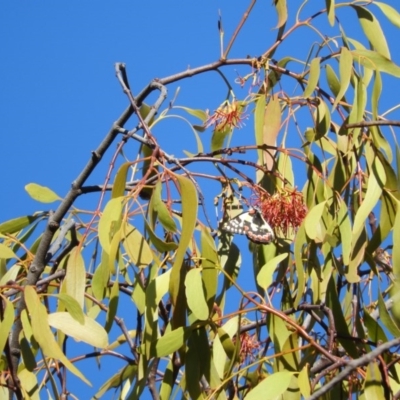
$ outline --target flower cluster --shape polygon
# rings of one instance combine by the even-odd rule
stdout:
[[[244,106],[243,102],[234,101],[233,103],[229,103],[229,101],[225,101],[206,121],[206,127],[213,125],[215,130],[221,131],[227,129],[237,128],[241,128],[243,123],[243,119],[247,119],[247,115],[243,114],[245,106]]]
[[[271,225],[272,228],[280,230],[283,234],[287,234],[292,230],[296,230],[301,224],[307,213],[307,208],[304,203],[303,194],[295,189],[284,188],[284,189],[272,195],[265,192],[257,191],[257,198],[254,204],[259,208],[267,222]]]

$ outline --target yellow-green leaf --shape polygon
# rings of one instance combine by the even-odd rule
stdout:
[[[30,215],[15,218],[4,222],[0,224],[0,233],[7,234],[12,234],[21,230],[43,216],[46,213],[40,212]]]
[[[264,141],[263,134],[264,123],[266,102],[264,94],[257,98],[254,114],[255,134],[256,145],[263,145]],[[263,163],[263,151],[258,149],[258,158],[260,163]]]
[[[176,329],[167,333],[163,336],[157,340],[155,346],[153,346],[154,352],[151,352],[150,357],[164,357],[171,354],[175,351],[182,347],[185,342],[190,335],[192,330],[190,327],[180,327]]]
[[[202,263],[202,280],[204,286],[205,296],[210,314],[214,306],[215,298],[218,286],[218,276],[220,268],[220,263],[217,251],[214,240],[210,233],[209,229],[203,226],[201,228],[201,247],[203,260]]]
[[[3,302],[2,309],[2,320],[0,320],[0,353],[2,353],[6,344],[8,339],[8,335],[11,329],[14,322],[14,309],[13,305],[6,297],[2,297],[1,301]]]
[[[123,196],[125,192],[127,177],[127,173],[131,165],[132,164],[128,162],[123,164],[122,164],[118,170],[118,171],[114,180],[114,185],[113,183],[111,198],[117,198]]]
[[[280,28],[281,27],[286,23],[288,16],[286,0],[275,0],[274,3],[278,16],[278,22],[276,26],[276,28]]]
[[[275,96],[271,96],[269,101],[265,108],[263,120],[262,135],[262,139],[261,143],[256,142],[258,145],[277,146],[277,137],[280,131],[281,125],[282,113],[279,98],[276,94]],[[274,166],[274,156],[277,150],[273,149],[268,149],[267,151],[263,151],[263,157],[259,160],[266,165],[269,170],[272,170]],[[257,180],[262,180],[262,176],[257,178],[261,178]]]
[[[358,237],[361,231],[364,227],[369,214],[373,209],[377,203],[381,195],[382,191],[382,187],[386,181],[386,176],[382,164],[378,158],[376,157],[374,161],[374,165],[376,169],[376,173],[373,172],[371,164],[371,171],[368,182],[367,190],[364,198],[362,203],[357,211],[355,216],[352,235],[353,237],[353,243]],[[377,178],[376,174],[379,176]]]
[[[314,90],[318,83],[320,75],[320,62],[321,58],[320,57],[316,57],[311,61],[310,66],[310,70],[307,85],[305,89],[303,94],[304,98],[307,98],[311,96]]]
[[[137,266],[141,268],[148,266],[153,260],[153,254],[146,240],[138,230],[130,224],[126,223],[123,227],[122,239],[122,243],[125,250],[133,263]]]
[[[370,400],[383,399],[385,398],[385,392],[381,372],[379,367],[377,361],[374,360],[368,364],[367,369],[365,381],[364,394],[366,400]]]
[[[173,251],[177,249],[178,245],[174,242],[166,242],[162,240],[155,234],[147,220],[145,220],[146,229],[148,233],[150,241],[158,251],[163,252]]]
[[[400,277],[400,244],[399,246],[400,240],[400,204],[398,201],[397,204],[397,211],[394,223],[393,230],[393,244],[397,244],[393,246],[392,254],[393,270],[395,277]]]
[[[394,8],[385,3],[375,1],[371,4],[373,4],[379,7],[383,13],[388,19],[392,24],[399,28],[400,28],[400,15],[398,11]]]
[[[365,67],[370,69],[379,71],[384,72],[396,77],[400,77],[400,67],[395,64],[394,62],[382,55],[375,51],[361,49],[351,50],[355,62],[356,61]]]
[[[203,288],[203,284],[201,274],[201,270],[196,268],[192,268],[186,275],[185,281],[186,293],[187,302],[190,309],[195,316],[199,320],[205,320],[208,318],[209,312]]]
[[[218,336],[220,340],[222,347],[223,348],[225,353],[231,361],[235,356],[236,352],[236,347],[230,335],[222,328],[218,328]]]
[[[206,112],[200,109],[192,109],[187,107],[179,106],[174,106],[174,109],[181,109],[185,111],[189,114],[196,117],[202,121],[203,123],[207,120],[208,116]]]
[[[261,269],[257,276],[257,284],[265,290],[272,284],[274,272],[280,262],[287,258],[288,254],[289,253],[283,253],[268,261]]]
[[[310,380],[309,373],[309,366],[307,363],[302,369],[299,374],[298,377],[298,384],[300,391],[301,395],[305,398],[308,398],[311,394]]]
[[[187,248],[192,237],[195,227],[197,219],[197,215],[198,201],[196,189],[191,180],[185,177],[176,174],[176,178],[179,184],[182,201],[182,212],[183,216],[182,221],[182,231],[174,263],[172,267],[170,283],[169,288],[173,305],[175,305],[178,298],[178,294],[181,286],[181,269],[185,267],[183,263]]]
[[[340,234],[341,238],[342,248],[342,253],[343,261],[344,265],[348,265],[350,261],[351,243],[351,223],[349,214],[347,206],[345,202],[340,197],[340,206],[337,215],[337,220]]]
[[[62,200],[55,192],[48,188],[34,183],[30,183],[25,186],[25,189],[28,193],[33,199],[42,203],[51,203],[60,200]]]
[[[316,135],[314,139],[314,140],[318,140],[324,136],[329,132],[331,123],[331,118],[329,110],[327,105],[323,100],[319,100],[321,101],[317,107],[315,115],[316,123]]]
[[[84,319],[84,324],[80,323],[67,312],[56,312],[48,315],[48,321],[49,325],[56,329],[60,330],[68,336],[74,338],[77,342],[81,341],[95,347],[103,349],[108,346],[108,338],[107,333],[103,327],[92,318],[85,316]]]
[[[116,316],[118,307],[119,299],[119,284],[118,280],[115,280],[114,282],[110,293],[108,310],[107,311],[105,328],[106,332],[110,331],[113,325],[114,321],[114,317]]]
[[[21,266],[17,264],[15,264],[9,269],[8,269],[6,273],[1,277],[0,282],[0,286],[5,285],[7,282],[15,280],[21,268]]]
[[[71,316],[81,324],[83,324],[85,320],[84,318],[84,314],[82,308],[82,307],[75,298],[69,295],[64,293],[61,293],[57,295],[52,295],[56,297],[57,297],[62,304]]]
[[[84,260],[80,251],[80,247],[75,247],[71,252],[69,256],[66,268],[66,274],[64,280],[63,285],[65,285],[65,292],[77,301],[79,305],[83,308],[84,301],[84,297],[86,281],[86,272],[84,262]]]
[[[34,337],[40,346],[45,356],[60,360],[65,366],[70,371],[81,379],[86,383],[91,386],[90,382],[83,375],[69,360],[65,355],[57,343],[51,330],[48,323],[48,315],[45,306],[41,302],[34,288],[29,285],[25,287],[24,292],[25,302],[30,315],[31,324]],[[81,326],[80,324],[71,317],[71,320],[74,321]]]
[[[333,26],[335,21],[335,0],[325,0],[326,4],[326,7],[328,11],[327,16],[328,14],[328,20],[331,26]]]
[[[266,400],[272,400],[277,398],[281,396],[288,388],[290,384],[294,372],[284,371],[280,371],[282,372],[277,372],[269,376],[263,380],[253,389],[245,397],[246,400],[257,400],[261,399]]]
[[[352,53],[345,47],[342,47],[341,52],[339,64],[340,80],[340,89],[332,108],[332,112],[335,110],[338,104],[341,100],[345,94],[349,85],[351,76],[352,75],[353,57]]]
[[[161,195],[161,182],[157,182],[152,195],[149,208],[154,211],[157,215],[160,222],[164,228],[168,231],[172,232],[176,232],[177,228],[174,220],[171,215],[171,214],[166,205],[162,200]],[[154,228],[154,220],[152,225]]]
[[[214,129],[212,136],[211,143],[211,151],[217,151],[224,147],[225,142],[228,136],[228,135],[232,134],[232,129],[228,123],[224,126],[219,128]]]
[[[305,229],[308,237],[319,242],[323,241],[325,230],[322,223],[322,213],[325,211],[326,201],[323,201],[312,208],[308,213],[305,220]]]
[[[6,259],[17,258],[16,254],[13,252],[11,248],[2,243],[0,243],[0,259]]]
[[[100,218],[98,229],[99,240],[101,245],[105,252],[109,252],[110,247],[110,243],[114,233],[120,225],[122,218],[122,197],[111,199],[106,205],[104,210]]]
[[[352,7],[356,10],[358,18],[364,33],[375,50],[385,57],[389,59],[391,58],[388,46],[383,32],[378,20],[376,18],[369,10],[363,7],[353,5]]]

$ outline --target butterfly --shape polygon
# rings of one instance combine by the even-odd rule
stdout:
[[[222,225],[222,229],[228,232],[235,234],[239,234],[246,235],[249,239],[255,243],[262,244],[267,244],[271,242],[275,239],[274,233],[271,227],[265,220],[259,210],[253,208],[248,211],[240,214],[234,218],[226,222]]]

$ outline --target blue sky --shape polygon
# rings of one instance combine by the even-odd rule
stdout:
[[[2,1],[0,5],[0,96],[1,156],[3,171],[0,180],[2,189],[0,213],[0,221],[49,208],[30,199],[23,187],[31,181],[50,187],[62,197],[66,194],[72,182],[85,164],[90,155],[128,103],[114,74],[114,62],[126,63],[131,86],[134,93],[138,92],[154,78],[163,77],[215,61],[219,58],[218,9],[222,12],[226,43],[240,19],[247,3],[227,1],[122,1],[71,1],[65,2]],[[272,42],[277,33],[270,28],[276,24],[276,16],[270,0],[258,2],[231,53],[231,57],[257,56]],[[216,73],[211,72],[202,77],[198,77],[169,86],[169,101],[177,87],[181,86],[177,104],[213,110],[225,99],[226,87]],[[161,134],[161,140],[172,154],[181,155],[182,146],[191,151],[195,150],[193,136],[183,124],[171,123]],[[382,18],[395,63],[400,64],[399,32]],[[287,44],[286,50],[303,59],[307,56],[299,44],[303,38],[302,31]],[[88,184],[102,184],[110,161],[106,154],[102,164],[89,180]],[[382,102],[387,107],[398,103],[398,89],[394,88]],[[328,35],[331,30],[324,15],[318,23]],[[353,22],[349,32],[359,35],[359,27]],[[385,1],[399,10],[398,0]],[[237,89],[237,95],[245,97],[248,92]],[[231,69],[227,76],[235,78],[235,71]],[[252,123],[245,132],[252,136]],[[379,16],[383,15],[375,8],[371,8]],[[343,14],[344,25],[349,14]]]

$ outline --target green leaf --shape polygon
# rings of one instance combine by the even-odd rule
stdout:
[[[277,372],[269,376],[263,380],[253,389],[245,396],[245,400],[257,400],[261,399],[266,400],[273,400],[280,397],[284,393],[285,393],[289,386],[294,372],[284,371],[280,371],[282,372]]]
[[[264,141],[263,132],[265,120],[265,116],[266,100],[264,95],[260,95],[257,100],[254,113],[255,135],[255,140],[257,145],[263,145]],[[263,163],[263,151],[258,149],[258,158],[260,163]]]
[[[287,340],[290,336],[292,332],[289,329],[285,322],[278,316],[271,314],[268,320],[268,328],[274,345],[278,352],[282,352],[285,344]]]
[[[15,264],[10,268],[9,268],[5,274],[1,277],[0,282],[0,286],[5,285],[10,281],[14,281],[18,275],[19,271],[20,271],[21,267],[19,264]]]
[[[130,167],[131,167],[131,163],[127,161],[127,163],[122,164],[118,170],[118,171],[114,180],[114,184],[113,184],[111,197],[112,199],[124,196],[126,187],[127,177],[127,173]]]
[[[227,138],[231,133],[232,135],[232,129],[229,124],[225,125],[219,129],[214,129],[211,141],[211,150],[212,152],[217,151],[223,148],[225,144]]]
[[[385,3],[375,1],[371,4],[373,4],[379,7],[383,13],[388,19],[392,24],[399,28],[400,28],[400,15],[398,11],[394,8]]]
[[[225,353],[230,360],[236,358],[236,347],[230,335],[222,328],[218,328],[217,333],[218,331],[218,336],[220,340],[222,347],[223,348]]]
[[[386,181],[386,175],[381,162],[377,157],[374,157],[374,161],[369,162],[369,168],[371,172],[368,181],[367,190],[365,196],[361,205],[357,211],[355,216],[352,234],[352,242],[355,243],[364,227],[369,214],[374,208],[378,201],[382,193],[382,188]],[[371,147],[366,146],[366,152]],[[370,151],[373,152],[372,148]]]
[[[166,242],[157,237],[147,220],[144,220],[148,234],[150,239],[149,242],[151,242],[159,252],[164,252],[173,251],[177,249],[178,245],[174,242]]]
[[[25,186],[25,190],[27,191],[31,198],[42,203],[51,203],[56,201],[63,200],[57,194],[50,189],[46,187],[34,183],[30,183]]]
[[[201,273],[201,269],[194,268],[187,272],[185,280],[186,294],[187,302],[190,309],[198,320],[206,320],[209,315],[209,311],[207,303],[205,298]]]
[[[138,368],[136,364],[128,364],[122,368],[118,371],[100,387],[99,391],[94,395],[93,399],[99,399],[110,389],[122,387],[122,384],[126,381],[133,381],[137,373]]]
[[[381,321],[383,325],[393,336],[398,337],[400,336],[400,330],[391,316],[388,311],[381,292],[378,287],[378,302],[379,316]],[[396,285],[392,294],[395,300],[394,304],[400,304],[398,299],[396,298],[399,293],[398,289],[398,285]]]
[[[340,91],[340,82],[334,70],[331,66],[332,65],[327,64],[325,67],[325,72],[328,85],[333,94],[334,94],[336,98]]]
[[[220,263],[217,251],[214,240],[211,235],[209,229],[203,226],[201,228],[201,245],[203,261],[202,262],[202,278],[206,301],[208,306],[209,314],[213,311],[214,305],[218,284],[218,275],[220,268]]]
[[[106,321],[105,328],[106,332],[110,332],[114,322],[114,318],[116,315],[118,307],[119,299],[119,283],[117,279],[116,279],[113,284],[110,295],[109,300],[109,304],[106,317]]]
[[[50,295],[57,297],[71,316],[78,322],[81,324],[84,324],[85,320],[83,311],[82,307],[76,299],[68,294],[62,293],[57,294],[59,295]]]
[[[280,131],[281,126],[282,114],[279,97],[276,95],[271,97],[265,108],[265,111],[263,115],[263,121],[261,143],[258,142],[258,137],[256,137],[257,145],[277,146],[277,137]],[[277,150],[271,149],[266,150],[262,151],[262,157],[259,159],[261,163],[265,164],[270,171],[274,168],[274,156]],[[259,182],[262,178],[264,173],[260,171],[257,171],[257,175],[262,175],[257,177]]]
[[[328,14],[328,20],[331,26],[333,26],[335,21],[335,0],[325,0],[326,4],[327,12],[328,10],[327,16]]]
[[[352,7],[356,10],[358,18],[364,33],[375,50],[383,56],[389,59],[391,58],[388,46],[385,37],[378,20],[376,18],[370,11],[363,7],[353,5]]]
[[[318,83],[320,75],[320,62],[321,58],[320,57],[316,57],[311,61],[310,66],[309,78],[308,79],[307,85],[304,91],[303,96],[305,98],[309,98],[312,94],[316,87]]]
[[[2,307],[2,320],[0,320],[0,353],[2,354],[8,339],[8,336],[14,323],[14,309],[13,305],[6,297],[2,297],[1,301],[3,302]]]
[[[201,328],[194,330],[188,339],[185,361],[185,373],[186,387],[192,399],[198,398],[202,398],[200,384],[201,377],[204,375],[209,383],[209,377],[207,371],[209,371],[210,363],[210,352],[207,334],[204,327]]]
[[[56,342],[48,323],[48,315],[45,307],[41,303],[39,298],[34,288],[28,285],[24,289],[25,302],[27,306],[30,316],[33,335],[40,346],[45,356],[60,360],[66,368],[90,386],[92,385],[77,368],[70,362]],[[71,321],[73,321],[81,327],[79,323],[71,317]]]
[[[154,351],[150,353],[150,357],[164,357],[171,354],[181,348],[186,341],[192,333],[192,327],[180,327],[176,329],[167,333],[160,338],[156,340],[155,346],[153,347]]]
[[[29,215],[15,218],[7,221],[0,224],[0,233],[5,234],[13,234],[20,231],[38,219],[44,216],[46,214],[42,212],[39,212],[32,215]]]
[[[306,398],[310,397],[311,393],[310,381],[309,370],[309,365],[306,364],[302,369],[299,374],[298,377],[298,384],[300,391],[301,395],[305,398]]]
[[[317,107],[315,115],[316,123],[315,130],[316,128],[316,136],[314,140],[319,140],[329,132],[331,123],[331,118],[329,110],[327,104],[322,100],[321,99]]]
[[[275,0],[274,3],[278,16],[278,22],[275,28],[279,28],[283,26],[286,22],[288,17],[288,14],[286,0]]]
[[[382,343],[386,343],[388,339],[387,338],[382,328],[379,324],[375,319],[371,317],[367,309],[364,306],[364,312],[363,319],[365,326],[367,330],[368,336],[370,340],[376,343],[380,342]]]
[[[343,310],[339,301],[338,295],[336,289],[336,285],[333,277],[331,276],[328,283],[327,287],[326,296],[326,305],[331,309],[333,314],[335,327],[338,333],[338,337],[339,341],[352,358],[358,358],[358,351],[352,340],[348,340],[351,338],[345,318],[343,314]]]
[[[273,283],[273,278],[274,272],[277,267],[281,261],[282,261],[288,257],[288,253],[283,253],[273,258],[266,263],[261,269],[257,276],[257,284],[265,290]]]
[[[194,185],[190,179],[179,175],[175,175],[180,187],[182,202],[182,212],[183,216],[182,221],[182,231],[174,263],[172,267],[169,291],[170,291],[172,304],[175,306],[177,305],[178,295],[183,295],[182,269],[185,268],[184,261],[186,250],[192,238],[197,219],[197,214],[198,202],[197,193]]]
[[[212,347],[213,359],[215,367],[217,373],[219,378],[223,378],[224,376],[226,364],[226,356],[227,354],[221,342],[219,334],[215,338]],[[218,329],[222,329],[221,334],[224,341],[225,339],[225,333],[232,339],[237,332],[238,328],[238,322],[239,318],[236,316],[227,321],[223,326]],[[231,351],[228,349],[227,347],[227,351]]]
[[[377,70],[375,73],[375,77],[373,89],[371,99],[371,107],[372,111],[374,120],[378,119],[378,114],[379,114],[378,110],[379,100],[382,90],[382,82],[381,75]]]
[[[103,349],[108,346],[108,338],[107,333],[103,327],[92,318],[85,316],[84,319],[84,324],[80,323],[67,312],[56,312],[48,315],[48,324],[54,328],[60,330],[65,334],[79,342],[81,341],[95,347]]]
[[[196,117],[202,121],[203,123],[207,120],[208,116],[206,112],[200,109],[194,109],[186,107],[180,106],[174,106],[174,109],[181,109],[185,111],[189,114]]]
[[[384,72],[396,77],[400,77],[400,67],[387,58],[377,52],[369,50],[356,49],[358,50],[352,50],[351,53],[356,61],[365,67],[370,69],[379,71]]]
[[[322,215],[325,209],[326,205],[326,201],[323,201],[312,208],[308,213],[305,219],[305,229],[308,237],[318,242],[323,242],[325,234],[325,229],[322,222]]]
[[[109,265],[109,258],[108,253],[102,250],[101,260],[94,272],[92,280],[92,288],[94,296],[99,300],[103,300],[105,293],[105,289],[107,286],[110,274]]]
[[[21,387],[23,394],[24,398],[29,399],[36,400],[40,399],[39,393],[40,387],[37,380],[37,375],[27,369],[22,369],[18,371],[18,378],[20,379]],[[5,396],[1,398],[3,399],[8,398]]]
[[[344,265],[348,265],[350,261],[351,245],[351,223],[349,214],[347,206],[343,199],[339,198],[340,203],[339,210],[337,214],[337,220],[340,234],[341,238],[342,248],[342,253],[343,261]]]
[[[111,240],[114,234],[118,229],[121,223],[122,217],[122,202],[123,198],[119,197],[120,198],[113,198],[107,203],[99,221],[98,230],[99,240],[101,245],[105,252],[109,253]]]
[[[157,182],[152,195],[149,208],[151,212],[153,210],[157,215],[160,222],[165,229],[170,232],[176,232],[177,228],[174,220],[171,215],[171,214],[166,205],[162,200],[161,195],[161,188],[162,190],[161,182]],[[152,225],[154,228],[154,220]]]
[[[398,201],[397,203],[397,211],[393,227],[393,244],[396,244],[393,246],[392,253],[393,270],[394,276],[398,279],[399,276],[400,278],[400,244],[399,246],[400,240],[400,204]]]
[[[374,360],[368,364],[367,367],[365,382],[364,391],[365,400],[369,400],[384,399],[385,397],[385,393],[382,376],[380,370],[379,366],[376,360]]]
[[[9,247],[2,243],[0,243],[0,259],[8,259],[17,258],[16,254],[12,251]]]
[[[336,97],[335,101],[332,107],[332,112],[335,110],[338,104],[342,99],[347,91],[352,73],[353,63],[353,57],[352,53],[346,47],[342,47],[341,52],[339,64],[340,80],[340,88],[339,92]]]
[[[124,248],[132,262],[138,267],[141,268],[145,267],[152,263],[154,258],[151,249],[148,244],[146,240],[142,235],[136,228],[129,224],[125,223],[122,228],[122,243]]]
[[[84,260],[80,251],[82,249],[79,247],[75,247],[71,252],[68,259],[66,269],[66,274],[64,280],[63,285],[65,285],[66,293],[76,300],[83,310],[85,288],[86,284],[86,272],[84,262]]]
[[[298,306],[303,296],[303,292],[305,287],[305,267],[303,263],[302,250],[304,245],[307,241],[305,229],[305,221],[303,221],[296,235],[295,239],[294,246],[295,266],[297,275],[298,283],[297,293],[296,295],[294,307]]]

